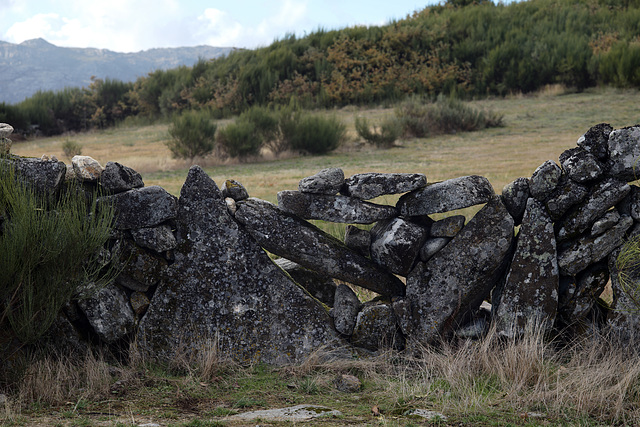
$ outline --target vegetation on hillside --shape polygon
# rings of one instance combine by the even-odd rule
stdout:
[[[35,125],[44,134],[104,127],[131,116],[138,116],[150,119],[167,118],[186,109],[205,109],[217,118],[240,113],[253,105],[289,104],[293,98],[306,107],[327,107],[395,101],[409,94],[436,96],[442,93],[463,96],[503,95],[512,92],[530,92],[549,84],[560,84],[580,90],[600,84],[630,87],[640,87],[640,0],[532,0],[502,4],[485,1],[450,0],[384,26],[356,27],[330,31],[320,30],[301,38],[289,34],[266,47],[254,50],[239,50],[226,57],[210,61],[201,60],[193,66],[153,72],[131,84],[110,80],[95,80],[88,88],[39,93],[17,105],[0,104],[0,121],[10,123],[23,132],[32,131]]]

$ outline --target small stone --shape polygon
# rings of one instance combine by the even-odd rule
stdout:
[[[227,196],[224,200],[227,208],[228,213],[232,216],[235,216],[235,214],[237,210],[237,206],[236,201],[232,198]]]
[[[384,267],[392,273],[404,276],[408,274],[419,254],[420,249],[427,237],[428,231],[419,225],[413,223],[399,218],[394,218],[390,220],[378,222],[371,231],[371,257],[375,262]]]
[[[346,180],[342,189],[342,194],[364,200],[369,200],[384,195],[404,193],[424,187],[427,183],[426,175],[422,174],[396,173],[364,173],[354,175]]]
[[[354,291],[348,286],[343,284],[339,284],[336,289],[334,300],[333,314],[335,327],[338,332],[344,335],[350,336],[353,332],[356,322],[357,315],[360,310],[362,305]]]
[[[345,235],[344,242],[347,247],[362,255],[366,257],[370,256],[371,235],[369,230],[359,228],[353,225],[347,225],[345,229]]]
[[[377,351],[378,349],[391,348],[399,350],[404,347],[404,339],[398,330],[396,318],[391,304],[374,302],[366,303],[357,316],[356,323],[351,338],[352,345],[372,351]]]
[[[602,160],[606,159],[608,155],[608,141],[610,134],[613,130],[612,126],[606,123],[602,123],[592,127],[583,135],[578,139],[577,144],[578,146],[583,148],[588,152],[594,155],[597,159]]]
[[[124,192],[136,188],[144,187],[144,183],[140,174],[134,170],[117,162],[108,162],[100,176],[100,184],[105,191],[112,194]]]
[[[630,185],[630,192],[616,207],[620,214],[625,215],[631,216],[635,221],[640,221],[640,188],[636,185]]]
[[[554,191],[550,194],[545,203],[547,210],[554,221],[559,220],[570,208],[583,200],[588,196],[589,192],[587,187],[572,180],[565,176],[563,176]]]
[[[139,317],[143,315],[146,311],[150,304],[150,300],[147,295],[141,292],[136,291],[131,294],[130,299],[130,303],[133,310],[135,314]]]
[[[346,374],[342,374],[335,378],[334,383],[337,389],[342,392],[350,393],[354,393],[360,391],[362,387],[361,381],[356,377],[352,375]]]
[[[618,223],[621,217],[617,210],[614,209],[605,213],[601,218],[595,221],[591,229],[591,236],[597,236],[602,234]]]
[[[78,179],[82,181],[92,182],[96,182],[100,177],[104,169],[97,161],[89,156],[83,156],[77,155],[72,158],[71,162],[73,169]]]
[[[519,225],[522,219],[528,198],[530,197],[529,185],[529,181],[527,178],[521,177],[504,186],[502,193],[502,199],[505,206],[512,217],[513,217],[515,225]]]
[[[7,138],[13,133],[14,129],[12,126],[6,123],[0,123],[0,138]]]
[[[461,215],[454,215],[440,220],[433,223],[430,228],[430,237],[443,237],[450,238],[454,237],[463,229],[465,222],[465,216]]]
[[[242,184],[234,180],[226,180],[223,185],[221,189],[222,195],[225,198],[230,198],[236,201],[244,200],[248,198],[249,196],[248,192]]]
[[[562,172],[561,168],[552,160],[548,160],[537,168],[534,172],[529,182],[529,188],[531,196],[537,200],[544,201],[548,196],[556,187],[560,179]]]
[[[597,179],[601,176],[603,172],[602,167],[594,155],[581,148],[575,148],[566,151],[560,156],[560,160],[562,167],[571,179],[579,183],[583,183]]]
[[[436,238],[428,238],[425,242],[420,250],[420,260],[424,262],[428,261],[432,257],[443,248],[448,244],[451,239],[452,238],[442,237]]]
[[[344,184],[344,172],[338,168],[328,168],[322,170],[316,174],[302,179],[299,183],[299,191],[306,193],[324,194],[329,195],[334,195],[338,193]]]
[[[142,247],[154,250],[156,252],[160,253],[174,249],[177,245],[176,239],[172,231],[170,226],[165,224],[153,227],[134,229],[131,230],[131,234],[137,244]]]

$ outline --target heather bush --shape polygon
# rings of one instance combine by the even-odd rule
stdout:
[[[192,164],[196,157],[202,157],[211,153],[214,148],[217,125],[211,121],[209,114],[205,111],[190,110],[174,118],[169,129],[169,134],[172,138],[167,142],[167,146],[170,150],[175,158],[188,159]]]
[[[398,138],[402,131],[401,125],[397,118],[388,118],[383,121],[382,122],[379,127],[375,125],[371,126],[366,118],[360,117],[355,117],[355,127],[359,136],[369,143],[374,144],[377,146],[386,148],[391,147]]]

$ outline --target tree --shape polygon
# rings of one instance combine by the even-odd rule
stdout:
[[[166,143],[175,158],[188,159],[192,164],[196,157],[202,157],[211,153],[214,148],[217,125],[211,121],[208,114],[204,111],[187,111],[174,119],[169,129],[169,134],[172,139]]]

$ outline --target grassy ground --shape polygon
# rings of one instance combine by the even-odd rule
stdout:
[[[502,343],[490,336],[483,341],[427,350],[419,360],[386,353],[376,358],[323,364],[314,359],[302,366],[277,369],[261,365],[240,368],[212,358],[187,365],[176,362],[175,368],[160,368],[138,361],[120,367],[91,357],[78,367],[50,360],[31,364],[26,381],[3,402],[0,394],[0,425],[130,426],[153,422],[163,426],[233,426],[250,424],[232,421],[224,417],[244,411],[307,404],[319,404],[343,411],[344,417],[311,422],[305,425],[374,425],[403,426],[430,424],[404,415],[407,409],[420,408],[442,412],[449,420],[435,425],[637,425],[640,421],[640,359],[627,348],[586,342],[559,352],[534,331],[519,343]],[[397,147],[382,151],[357,142],[352,121],[360,114],[374,121],[394,112],[390,108],[358,109],[351,107],[333,112],[346,122],[352,139],[331,155],[315,157],[284,156],[277,161],[267,158],[243,164],[204,159],[198,162],[220,186],[225,179],[235,179],[245,185],[251,195],[275,202],[277,191],[296,188],[299,179],[326,167],[341,167],[347,176],[362,172],[422,172],[431,182],[475,173],[487,177],[499,193],[505,184],[520,176],[530,176],[536,167],[574,145],[577,138],[591,126],[605,121],[617,128],[639,123],[638,92],[600,89],[578,94],[566,94],[556,87],[535,95],[475,101],[474,105],[504,114],[506,127],[471,133],[400,141]],[[62,144],[67,138],[81,143],[84,153],[102,162],[117,161],[141,171],[146,185],[160,185],[177,195],[189,169],[184,162],[172,159],[163,142],[167,139],[166,124],[141,127],[122,127],[108,131],[15,143],[12,152],[28,156],[54,155],[63,160]],[[339,393],[332,382],[339,373],[353,373],[364,383],[361,392]],[[272,425],[263,419],[249,425]],[[374,405],[381,409],[380,417],[372,413]],[[275,425],[295,425],[283,421]]]

